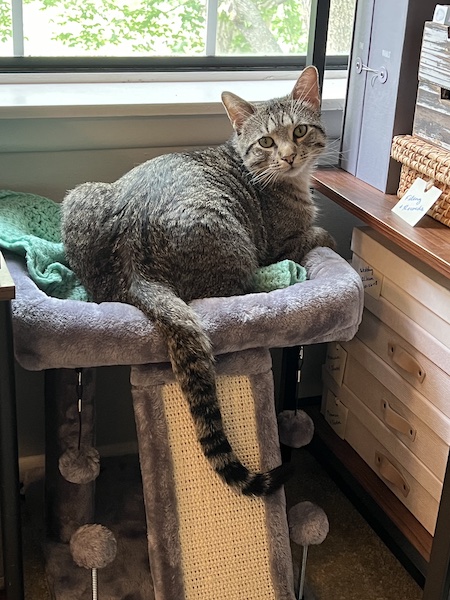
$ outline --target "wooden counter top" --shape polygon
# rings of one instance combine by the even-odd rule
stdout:
[[[391,210],[398,200],[396,196],[383,193],[343,170],[338,168],[320,168],[313,174],[313,184],[316,189],[368,225],[379,231],[389,239],[445,276],[450,279],[450,229],[427,215],[414,227],[410,226]]]

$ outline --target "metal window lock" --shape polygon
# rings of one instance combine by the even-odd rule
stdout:
[[[360,74],[364,71],[373,74],[371,81],[372,86],[378,80],[382,85],[386,82],[388,78],[388,73],[387,68],[383,66],[378,69],[373,69],[364,64],[361,58],[357,56],[355,63],[355,67],[358,74]]]

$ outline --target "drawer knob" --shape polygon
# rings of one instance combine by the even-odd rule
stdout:
[[[389,404],[386,400],[382,400],[382,414],[384,422],[387,426],[395,431],[405,435],[412,441],[414,441],[416,436],[416,429],[403,417],[397,412],[391,408]]]
[[[385,455],[377,451],[375,454],[375,467],[381,477],[398,489],[401,494],[406,497],[410,491],[410,486],[400,472],[390,461]]]
[[[421,383],[422,383],[425,377],[425,371],[418,361],[402,347],[389,341],[388,344],[388,354],[392,361],[399,367],[406,372],[412,375]]]

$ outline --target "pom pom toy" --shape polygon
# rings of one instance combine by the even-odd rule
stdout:
[[[285,410],[279,413],[278,418],[279,439],[282,444],[294,448],[299,448],[308,444],[311,442],[314,432],[314,425],[312,419],[302,410],[296,409],[298,410]]]
[[[83,397],[82,368],[76,369],[77,375],[76,391],[77,397],[78,429],[78,442],[77,447],[70,447],[60,456],[58,465],[61,475],[68,481],[75,484],[86,484],[96,479],[100,472],[100,456],[97,450],[89,445],[82,446],[82,421]]]
[[[117,548],[116,539],[110,530],[103,526],[98,524],[89,524],[81,527],[72,535],[70,542],[70,550],[73,559],[76,564],[81,567],[92,570],[92,600],[98,600],[98,590],[97,569],[105,567],[115,559]]]
[[[63,477],[68,481],[75,484],[86,484],[96,479],[100,471],[100,457],[98,451],[94,448],[89,446],[84,448],[75,448],[66,450],[59,458],[59,469]]]
[[[314,425],[312,420],[304,411],[299,409],[297,405],[300,392],[301,375],[304,357],[304,350],[303,346],[299,346],[298,350],[297,365],[297,369],[296,406],[295,410],[285,410],[279,413],[277,418],[278,422],[279,438],[282,445],[294,448],[299,448],[310,443],[314,433]]]
[[[303,547],[303,549],[297,600],[302,600],[303,596],[306,570],[307,553],[309,545],[317,545],[323,542],[327,535],[329,530],[329,524],[328,519],[324,511],[315,504],[308,501],[304,501],[297,504],[288,511],[288,521],[290,537],[293,542]]]

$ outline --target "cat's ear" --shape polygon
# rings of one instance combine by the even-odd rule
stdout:
[[[240,134],[244,122],[255,112],[255,108],[249,103],[238,96],[230,92],[223,92],[221,98],[231,123],[237,134]]]
[[[315,66],[307,66],[302,72],[295,85],[291,95],[292,95],[293,99],[309,104],[314,111],[320,111],[320,98],[318,72]]]

